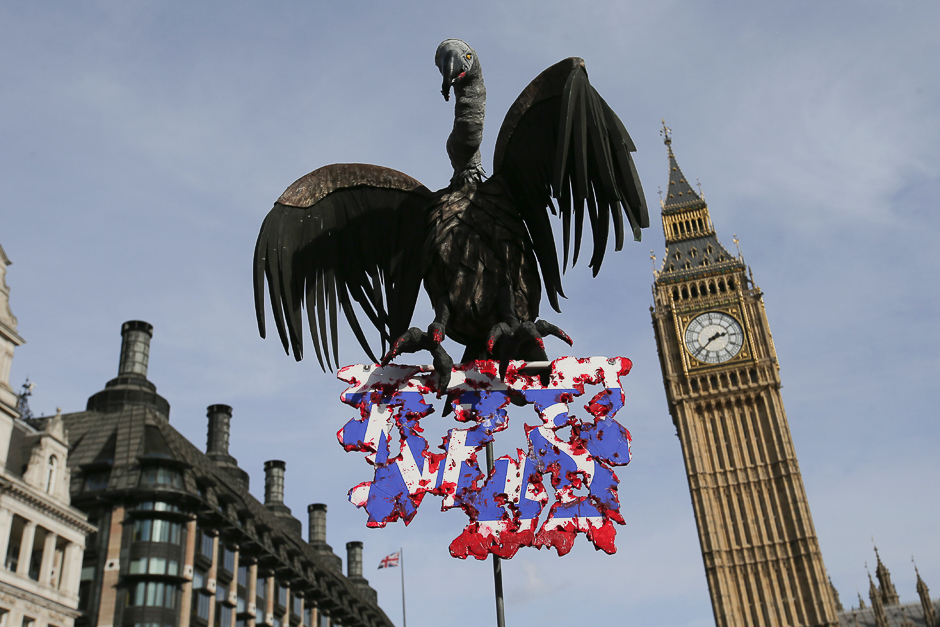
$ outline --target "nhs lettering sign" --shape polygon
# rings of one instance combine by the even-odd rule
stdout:
[[[436,390],[437,374],[413,365],[353,365],[339,370],[338,377],[349,385],[340,399],[359,410],[359,417],[351,420],[336,434],[345,450],[366,453],[366,460],[374,466],[374,478],[349,490],[350,502],[367,511],[369,527],[380,527],[400,519],[409,524],[427,493],[443,498],[442,510],[461,508],[471,521],[449,547],[453,557],[485,559],[490,553],[510,559],[521,546],[554,547],[560,556],[570,551],[577,533],[584,533],[599,551],[616,552],[614,523],[624,524],[617,493],[619,480],[612,467],[630,463],[631,434],[613,418],[625,403],[620,378],[630,372],[631,360],[620,357],[563,358],[552,361],[546,375],[525,371],[525,362],[511,362],[504,378],[500,379],[496,361],[477,361],[455,367],[447,390]],[[508,408],[512,406],[532,406],[531,421],[524,424],[528,448],[495,460],[494,472],[485,474],[485,446],[509,426]],[[467,427],[449,429],[437,453],[431,450],[420,423],[435,411],[427,399],[445,395],[454,419]],[[514,412],[520,420],[521,407]]]

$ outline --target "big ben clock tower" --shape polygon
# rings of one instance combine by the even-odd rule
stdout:
[[[663,125],[670,169],[668,190],[661,204],[666,251],[661,268],[655,272],[653,322],[669,409],[681,443],[715,619],[718,627],[759,626],[837,626],[839,622],[812,520],[782,401],[779,369],[760,289],[748,279],[748,269],[741,257],[732,255],[718,241],[705,201],[687,182],[672,152],[670,130]]]

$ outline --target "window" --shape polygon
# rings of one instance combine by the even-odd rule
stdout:
[[[170,559],[153,557],[134,558],[130,563],[129,570],[129,574],[139,574],[178,575],[179,569],[178,561]]]
[[[30,555],[30,559],[28,573],[28,577],[38,582],[41,569],[45,542],[47,536],[50,532],[41,526],[36,526],[35,529],[32,551]]]
[[[162,582],[146,581],[135,583],[128,591],[127,598],[127,606],[134,606],[164,607],[172,609],[176,608],[178,591],[175,585]]]
[[[140,480],[140,485],[163,485],[181,488],[183,487],[182,473],[178,470],[164,467],[147,467],[142,470]]]
[[[206,574],[202,571],[198,570],[194,570],[193,577],[193,588],[197,590],[205,588]]]
[[[9,540],[7,553],[4,564],[6,569],[15,572],[18,566],[21,541],[26,521],[24,518],[14,514],[12,520]]]
[[[238,585],[242,586],[247,588],[248,584],[249,574],[249,566],[240,566],[238,570]]]
[[[105,470],[101,471],[91,472],[85,474],[84,491],[98,491],[106,489],[108,485],[110,476],[110,470]]]
[[[266,601],[267,595],[267,579],[262,577],[259,575],[257,579],[256,592],[256,625],[266,624],[265,613],[267,605]]]
[[[212,597],[206,594],[200,593],[196,593],[196,601],[193,606],[194,614],[204,620],[208,620]]]
[[[227,604],[228,594],[228,584],[219,583],[216,590],[216,602],[215,627],[230,627],[233,615],[231,607]]]
[[[223,570],[230,573],[234,570],[235,558],[235,552],[226,547],[223,550],[223,556],[222,564]]]
[[[301,609],[302,599],[301,597],[292,595],[292,614],[299,616],[302,614]]]
[[[34,618],[30,617],[24,615],[23,619],[22,620],[22,627],[34,627],[36,623],[36,621]]]
[[[83,566],[80,577],[79,594],[79,604],[78,609],[85,610],[89,607],[96,570],[95,565]]]
[[[55,455],[51,455],[48,460],[47,464],[46,473],[45,491],[48,493],[52,493],[56,478],[58,464],[58,460]]]
[[[226,605],[218,605],[215,618],[215,627],[228,627],[231,625],[232,615],[232,608]]]
[[[158,519],[139,519],[134,521],[133,541],[158,542],[180,544],[181,540],[181,527],[180,523]]]
[[[312,623],[313,609],[309,607],[305,608],[303,616],[303,625],[306,627],[312,627]]]
[[[177,513],[181,511],[177,505],[161,501],[149,501],[145,502],[142,502],[137,505],[135,509],[143,511],[172,512]]]
[[[201,555],[211,560],[213,556],[213,543],[214,545],[213,537],[205,533],[206,532],[200,528],[197,532],[197,547]]]
[[[279,606],[287,608],[287,589],[283,586],[279,584],[277,586],[277,602]]]

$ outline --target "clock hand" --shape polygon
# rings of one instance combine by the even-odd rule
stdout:
[[[727,332],[717,332],[712,336],[703,344],[699,346],[699,348],[692,353],[693,357],[698,357],[699,353],[706,349],[709,344],[716,339],[727,335]]]
[[[708,340],[705,345],[706,346],[716,339],[727,335],[727,333],[725,332],[718,332],[710,338]]]

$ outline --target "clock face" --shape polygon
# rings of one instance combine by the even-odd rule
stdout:
[[[687,349],[692,356],[699,361],[708,364],[718,364],[728,361],[738,354],[743,346],[744,336],[740,323],[728,314],[721,312],[708,312],[695,317],[689,324],[685,333],[685,342]]]

